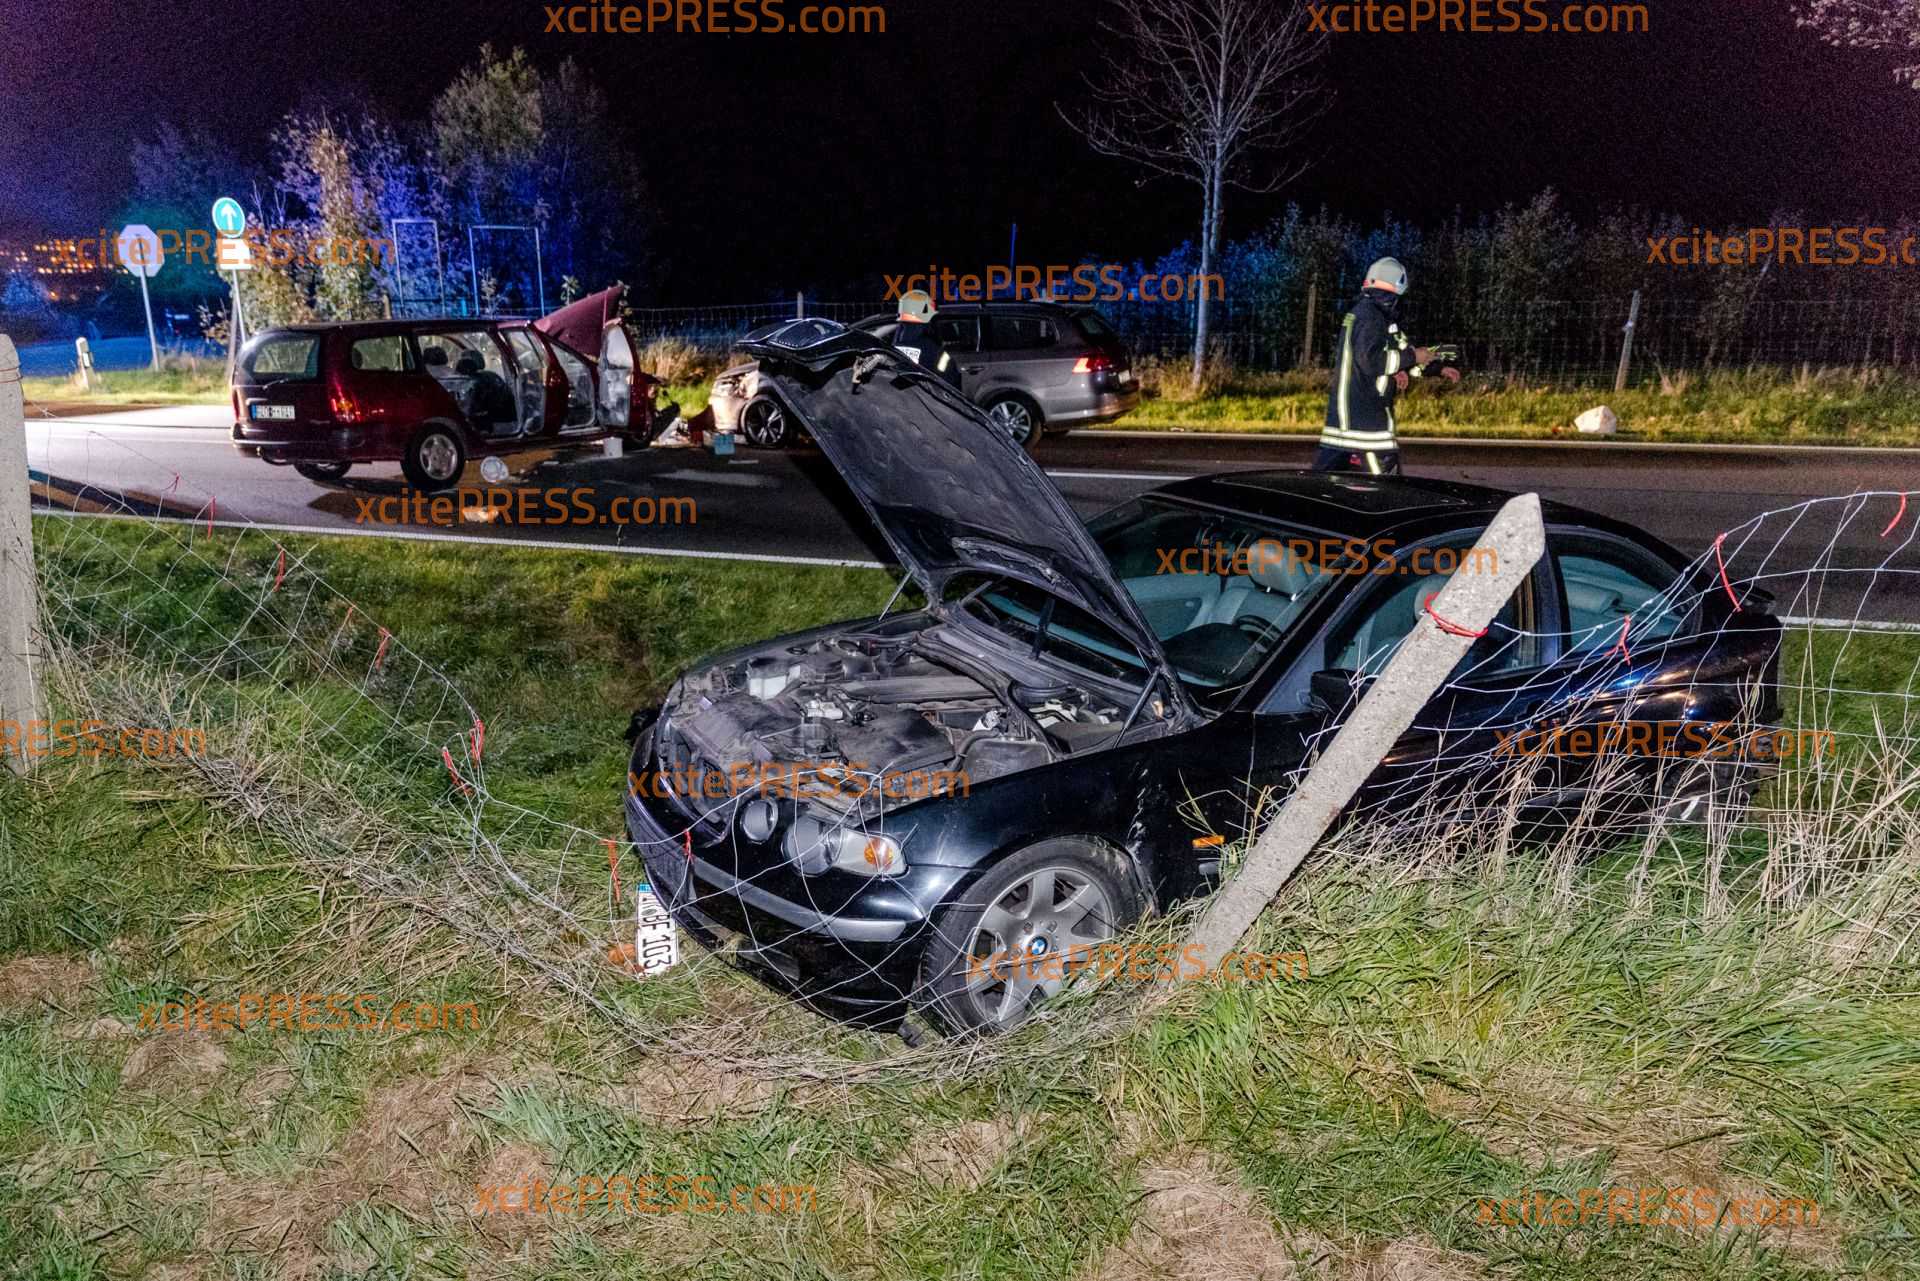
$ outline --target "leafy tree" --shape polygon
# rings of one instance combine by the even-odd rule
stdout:
[[[1088,105],[1056,108],[1096,152],[1137,163],[1150,174],[1184,179],[1201,187],[1200,273],[1211,274],[1220,252],[1225,194],[1230,185],[1261,193],[1276,190],[1303,172],[1303,163],[1271,161],[1290,147],[1323,106],[1326,91],[1312,69],[1327,45],[1327,33],[1313,30],[1306,5],[1274,5],[1268,0],[1111,0],[1116,10],[1100,74],[1087,77]],[[1208,348],[1210,304],[1204,297],[1197,303],[1191,382],[1201,387]]]
[[[1840,47],[1908,52],[1920,52],[1920,0],[1798,0],[1795,11],[1797,26],[1815,30],[1825,42]],[[1920,90],[1920,63],[1894,68],[1894,80]]]

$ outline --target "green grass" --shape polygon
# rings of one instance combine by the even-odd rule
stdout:
[[[1668,442],[1920,446],[1920,383],[1886,378],[1862,378],[1842,370],[1794,377],[1769,373],[1683,374],[1668,385],[1637,386],[1616,395],[1609,387],[1574,390],[1497,386],[1470,377],[1457,387],[1421,384],[1402,400],[1397,415],[1402,436],[1481,436],[1500,439],[1578,438],[1572,420],[1602,403],[1613,408],[1622,422],[1619,439]],[[1329,375],[1235,375],[1215,393],[1192,398],[1179,386],[1162,396],[1150,393],[1140,408],[1111,426],[1125,430],[1317,433],[1325,420]]]
[[[781,1081],[658,1049],[637,1049],[562,989],[306,858],[281,828],[209,799],[201,778],[177,768],[51,759],[28,784],[0,778],[0,1277],[261,1277],[1124,1278],[1219,1274],[1291,1256],[1304,1276],[1552,1279],[1899,1277],[1920,1270],[1920,977],[1911,956],[1843,971],[1825,960],[1837,924],[1819,913],[1767,914],[1754,897],[1755,855],[1729,863],[1730,907],[1716,917],[1701,899],[1697,846],[1663,846],[1641,899],[1632,892],[1637,847],[1600,855],[1559,895],[1533,855],[1421,879],[1328,859],[1266,916],[1254,947],[1309,954],[1311,979],[1193,990],[1079,1043],[1033,1028],[970,1073],[933,1080]],[[424,726],[444,718],[398,650],[360,696],[337,679],[371,662],[374,618],[455,681],[487,721],[488,789],[541,813],[609,835],[617,826],[626,717],[700,655],[748,639],[877,610],[894,586],[882,573],[331,540],[295,543],[286,587],[269,593],[277,555],[265,537],[37,521],[54,630],[75,639],[117,629],[166,670],[223,676],[156,693],[209,716],[211,756],[267,760],[249,793],[267,801],[314,775],[425,839],[449,812],[444,776],[348,754],[322,729],[337,714],[376,734],[379,708]],[[1647,1182],[1812,1198],[1824,1215],[1814,1231],[1701,1233],[1625,1224],[1491,1228],[1475,1222],[1478,1199]],[[361,991],[478,1005],[480,1029],[384,1035],[255,1027],[208,1037],[118,1031],[148,1002],[251,992]],[[470,1216],[475,1183],[618,1173],[710,1175],[721,1185],[814,1185],[811,1213]],[[677,1026],[721,1028],[731,1053],[780,1054],[819,1036],[818,1023],[722,970],[624,987],[622,1010]],[[1920,645],[1878,635],[1795,660],[1878,689],[1911,691]],[[604,896],[605,863],[575,857],[542,886]],[[893,1052],[884,1041],[850,1036],[828,1043],[847,1062]],[[316,572],[355,604],[359,625],[302,585]],[[589,974],[605,938],[573,937],[559,955]],[[266,710],[261,739],[243,745],[212,731]],[[365,851],[384,870],[420,862],[404,842]],[[284,640],[338,632],[346,638],[325,656]]]
[[[31,415],[34,404],[128,405],[227,404],[228,392],[223,365],[219,360],[199,359],[182,365],[176,358],[169,358],[167,367],[159,371],[145,369],[94,373],[92,390],[83,389],[75,376],[24,377],[20,383]]]
[[[1920,447],[1920,383],[1884,378],[1863,378],[1842,370],[1793,377],[1763,372],[1680,376],[1667,385],[1638,386],[1618,394],[1599,388],[1568,390],[1494,385],[1472,378],[1458,387],[1419,386],[1401,402],[1399,430],[1403,436],[1462,436],[1520,440],[1581,439],[1571,426],[1578,414],[1604,403],[1620,416],[1622,441]],[[1116,430],[1317,434],[1325,417],[1328,375],[1324,373],[1234,374],[1218,390],[1192,397],[1173,376],[1149,378],[1147,396],[1138,409],[1106,427]],[[66,378],[23,379],[27,401],[97,404],[225,403],[226,393],[217,370],[101,374],[104,389],[85,396]],[[691,377],[669,384],[665,394],[690,418],[706,408],[712,379]]]

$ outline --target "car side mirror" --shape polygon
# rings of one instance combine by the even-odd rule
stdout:
[[[1364,692],[1363,684],[1357,678],[1355,672],[1347,669],[1326,669],[1315,673],[1310,677],[1309,703],[1314,709],[1329,715],[1337,714],[1356,702]]]

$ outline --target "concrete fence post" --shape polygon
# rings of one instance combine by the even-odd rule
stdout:
[[[1314,353],[1314,328],[1316,324],[1318,282],[1316,276],[1310,284],[1304,320],[1303,344],[1300,365],[1302,369],[1312,368]]]
[[[44,705],[35,667],[35,652],[41,638],[30,518],[23,402],[18,354],[10,337],[0,333],[0,754],[15,771],[24,774],[33,762],[25,747],[27,724],[45,719]]]
[[[1201,948],[1207,973],[1237,947],[1261,914],[1472,645],[1474,634],[1486,629],[1544,552],[1544,534],[1538,495],[1517,495],[1505,505],[1475,545],[1493,558],[1469,553],[1420,617],[1420,621],[1278,814],[1260,834],[1237,875],[1213,897],[1186,943]]]
[[[1630,368],[1631,357],[1641,300],[1640,291],[1635,290],[1631,299],[1629,316],[1624,328],[1623,344],[1614,385],[1614,392],[1619,393],[1625,390]]]

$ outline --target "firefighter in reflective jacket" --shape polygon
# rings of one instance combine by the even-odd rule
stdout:
[[[898,323],[893,339],[893,345],[922,367],[939,374],[957,390],[961,386],[960,367],[936,337],[932,324],[935,310],[931,296],[925,290],[908,290],[900,296]]]
[[[1460,381],[1456,347],[1416,348],[1393,320],[1398,301],[1408,290],[1407,270],[1394,258],[1383,258],[1369,267],[1359,299],[1344,319],[1326,421],[1313,467],[1316,472],[1356,470],[1378,475],[1400,472],[1393,409],[1398,393],[1407,389],[1412,379],[1436,372],[1453,382]]]

